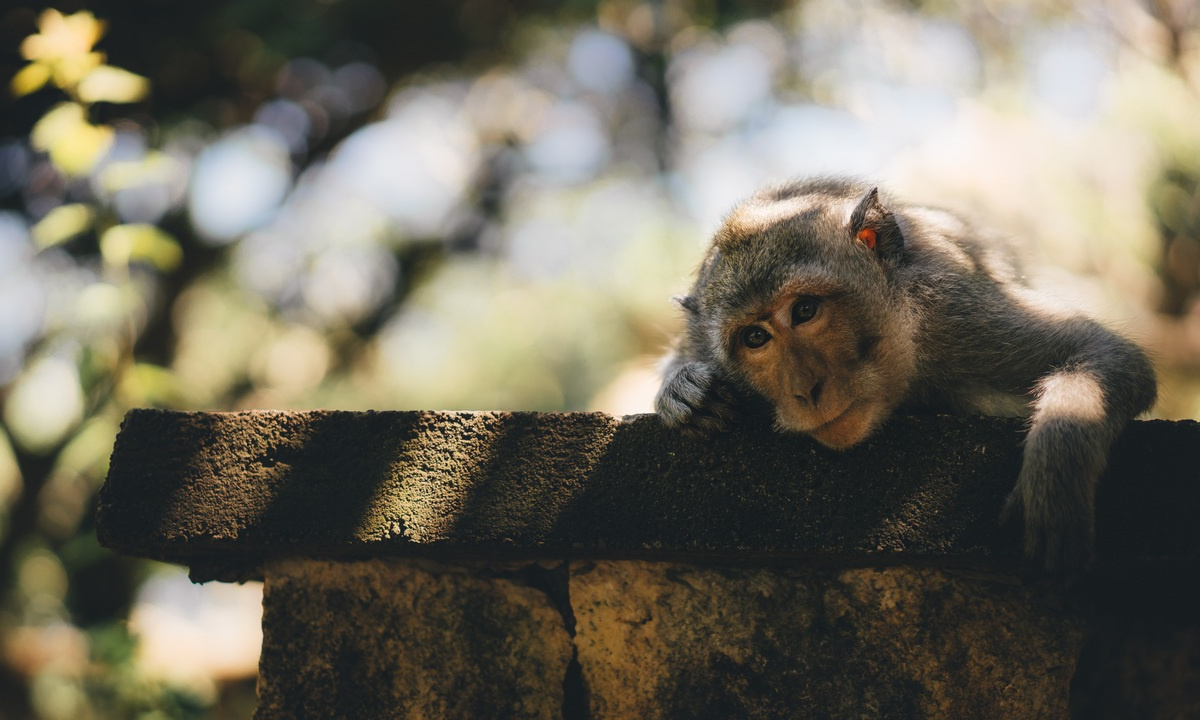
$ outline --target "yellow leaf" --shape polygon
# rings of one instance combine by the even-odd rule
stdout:
[[[86,174],[106,153],[113,143],[114,132],[111,127],[84,124],[50,148],[49,152],[52,163],[65,174],[74,176]]]
[[[102,53],[93,52],[69,57],[54,63],[54,82],[60,89],[69,90],[75,86],[88,74],[104,62],[104,57]]]
[[[31,143],[35,148],[49,153],[52,163],[66,175],[80,175],[89,171],[111,146],[114,132],[111,127],[93,125],[87,121],[83,107],[75,103],[62,103],[51,110],[36,123],[31,133]]]
[[[105,23],[96,20],[92,12],[82,11],[66,16],[53,9],[48,9],[42,13],[38,20],[39,33],[26,38],[21,45],[21,54],[28,60],[44,60],[50,62],[56,62],[63,59],[88,54],[105,31]]]
[[[55,139],[74,130],[80,123],[86,123],[84,109],[80,105],[73,103],[60,103],[51,109],[41,118],[35,124],[31,132],[31,144],[38,150],[48,151]]]
[[[100,186],[106,193],[115,193],[128,188],[152,184],[170,184],[180,181],[186,170],[181,162],[170,156],[158,151],[151,150],[138,160],[108,162],[97,177]]]
[[[10,87],[14,96],[19,98],[37,91],[42,88],[51,77],[52,69],[48,64],[41,62],[34,62],[21,69],[11,80]]]
[[[154,225],[143,223],[115,225],[104,232],[100,240],[101,253],[106,263],[116,266],[123,266],[136,261],[148,262],[164,272],[172,270],[178,266],[183,256],[182,250],[175,239],[169,234]]]
[[[39,248],[46,248],[64,242],[85,231],[93,222],[95,215],[94,209],[86,204],[77,203],[59,206],[51,211],[31,228],[31,236]]]
[[[78,83],[77,94],[79,99],[85,102],[96,102],[103,101],[115,103],[135,102],[144,98],[149,90],[149,80],[139,75],[113,66],[101,65],[90,72]]]
[[[62,89],[71,89],[89,72],[102,64],[105,56],[91,50],[106,29],[104,23],[96,20],[92,13],[84,11],[65,16],[55,10],[51,9],[43,12],[39,19],[39,33],[27,37],[21,44],[21,53],[27,60],[38,61],[51,69],[54,82]]]

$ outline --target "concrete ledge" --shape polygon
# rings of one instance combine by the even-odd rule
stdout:
[[[705,560],[736,557],[739,563],[780,560],[838,567],[907,564],[1009,567],[1018,562],[1016,531],[997,527],[996,517],[1019,469],[1023,423],[1015,419],[927,416],[895,419],[872,440],[845,453],[826,450],[804,437],[779,435],[762,426],[697,441],[667,430],[651,415],[620,419],[597,413],[313,412],[197,413],[137,409],[126,415],[97,510],[101,543],[123,553],[206,567],[217,577],[253,575],[256,560],[285,556],[358,557],[393,555],[441,558]],[[1098,501],[1098,551],[1101,562],[1194,560],[1200,556],[1200,422],[1135,421],[1115,446]]]

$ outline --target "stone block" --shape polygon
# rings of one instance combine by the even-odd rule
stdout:
[[[703,717],[726,718],[1066,718],[1074,666],[1084,639],[1084,623],[1078,615],[1057,611],[1020,585],[929,568],[893,568],[814,572],[782,568],[703,567],[651,562],[573,562],[569,594],[575,616],[578,659],[590,700],[592,720]]]
[[[363,561],[283,560],[265,567],[263,638],[256,720],[409,718],[444,719],[480,718],[549,719],[562,717],[564,677],[573,652],[562,615],[545,592],[487,571],[417,560]]]

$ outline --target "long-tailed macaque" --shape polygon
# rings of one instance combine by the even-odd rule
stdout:
[[[865,439],[895,412],[916,409],[963,414],[1027,414],[1030,420],[1021,472],[1002,514],[1024,520],[1024,551],[1051,571],[1075,571],[1090,562],[1093,541],[1095,487],[1112,442],[1131,418],[1151,408],[1156,398],[1155,372],[1142,349],[1082,314],[1062,309],[1024,285],[1008,247],[945,211],[895,203],[870,185],[850,179],[821,178],[763,190],[735,208],[714,237],[689,294],[680,300],[688,324],[675,352],[667,361],[655,408],[668,426],[700,431],[719,431],[737,416],[743,397],[769,401],[779,431],[806,433],[828,447],[843,450]]]

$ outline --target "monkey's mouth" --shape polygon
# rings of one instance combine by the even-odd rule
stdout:
[[[816,432],[828,427],[838,422],[844,418],[859,404],[858,401],[851,401],[836,415],[830,419],[823,422],[809,432]]]
[[[852,413],[859,404],[859,401],[855,400],[849,403],[838,413],[833,417],[825,421],[808,431],[810,433],[818,433],[824,430],[830,429],[845,419]]]
[[[811,406],[803,403],[791,404],[779,403],[776,408],[776,423],[779,430],[813,434],[831,426],[840,421],[858,405],[857,401],[850,401],[832,416],[822,420],[820,416],[828,414],[819,411]]]
[[[875,415],[870,404],[859,400],[853,400],[834,416],[816,426],[801,430],[825,446],[836,449],[848,448],[864,439],[873,428]]]

